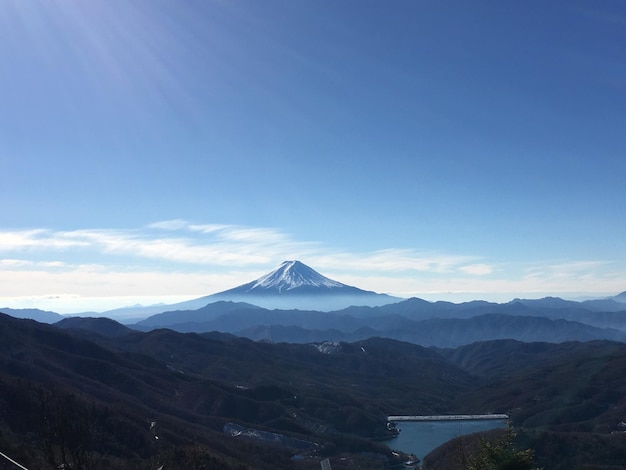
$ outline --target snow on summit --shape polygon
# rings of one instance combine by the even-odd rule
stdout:
[[[378,306],[396,302],[400,299],[383,294],[367,291],[332,280],[320,274],[300,261],[285,261],[274,271],[246,284],[199,299],[198,302],[210,303],[220,300],[249,303],[263,308],[282,309],[304,309],[322,311],[332,311],[356,305]]]
[[[250,290],[259,288],[270,289],[274,289],[281,292],[304,286],[318,287],[337,288],[346,287],[345,285],[324,276],[299,261],[284,261],[279,268],[260,278],[253,282]]]

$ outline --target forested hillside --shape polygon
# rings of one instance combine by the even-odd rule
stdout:
[[[390,414],[508,413],[517,436],[513,445],[534,451],[537,464],[546,468],[614,468],[626,459],[622,422],[626,413],[626,380],[620,372],[626,369],[626,344],[613,342],[526,343],[508,340],[477,343],[454,349],[433,349],[379,337],[356,342],[298,344],[258,342],[221,333],[185,334],[163,329],[144,333],[121,328],[107,321],[103,326],[107,336],[93,332],[94,322],[82,322],[69,329],[1,316],[0,321],[0,406],[0,449],[29,468],[55,468],[65,463],[77,469],[156,468],[163,464],[175,468],[319,468],[319,461],[330,457],[334,468],[391,468],[404,460],[379,441],[391,436],[386,419]]]

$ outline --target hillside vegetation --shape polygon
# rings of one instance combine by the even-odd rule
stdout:
[[[390,436],[385,418],[390,414],[509,413],[517,436],[513,445],[533,450],[537,464],[547,469],[618,468],[626,459],[625,439],[620,424],[626,414],[626,379],[620,372],[626,368],[626,344],[613,342],[526,343],[508,340],[481,342],[453,349],[433,349],[389,339],[373,338],[357,342],[300,344],[258,342],[221,333],[180,333],[160,328],[146,333],[125,330],[106,321],[102,325],[105,336],[97,333],[99,321],[80,322],[67,329],[1,315],[0,328],[0,450],[29,468],[56,468],[65,463],[76,469],[140,468],[269,468],[317,469],[321,460],[329,457],[334,468],[392,468],[403,460],[378,441]],[[431,463],[437,468],[436,453]]]

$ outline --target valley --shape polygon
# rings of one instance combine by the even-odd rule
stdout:
[[[583,464],[607,469],[626,456],[621,423],[626,415],[626,380],[617,372],[626,366],[626,344],[608,341],[552,343],[527,343],[511,340],[481,342],[459,348],[438,350],[389,339],[377,338],[325,347],[321,343],[303,344],[257,342],[223,333],[180,333],[167,329],[106,335],[87,329],[68,329],[2,316],[0,320],[2,343],[0,378],[2,406],[0,444],[6,453],[29,468],[49,468],[49,461],[58,466],[63,452],[75,468],[150,468],[182,458],[190,468],[318,468],[321,458],[330,458],[334,468],[393,468],[399,458],[379,441],[390,437],[387,427],[388,415],[422,415],[508,413],[520,446],[534,449],[537,462],[545,468],[583,468]],[[231,429],[250,430],[232,433]]]

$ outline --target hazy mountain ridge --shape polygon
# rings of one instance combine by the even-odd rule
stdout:
[[[599,339],[626,341],[626,311],[601,312],[586,309],[587,304],[548,298],[528,301],[518,300],[503,304],[478,301],[459,304],[444,302],[429,302],[419,299],[409,299],[397,303],[375,307],[351,307],[337,311],[325,312],[313,310],[270,310],[242,302],[218,301],[196,310],[185,310],[160,313],[127,327],[143,331],[158,328],[168,328],[181,332],[197,332],[220,331],[244,336],[256,340],[260,339],[285,342],[301,342],[331,340],[355,341],[374,336],[386,337],[428,346],[454,347],[479,341],[499,339],[514,339],[524,341],[585,341]],[[103,335],[126,334],[125,329],[114,327],[107,321],[76,317],[67,317],[53,314],[43,317],[50,323],[61,321],[61,327],[88,329]],[[29,315],[30,311],[17,313]]]
[[[150,316],[150,317],[135,324],[139,327],[165,327],[172,324],[173,321],[180,323],[195,323],[204,322],[218,318],[218,317],[242,310],[257,310],[261,307],[243,302],[221,301],[217,301],[195,310],[182,310],[168,311]]]
[[[305,328],[294,325],[257,325],[233,332],[237,335],[247,337],[254,340],[268,340],[278,342],[291,342],[295,343],[319,341],[356,341],[372,337],[384,337],[426,346],[447,347],[457,347],[479,341],[488,341],[502,339],[510,339],[529,342],[544,341],[559,343],[569,341],[589,341],[599,339],[618,341],[626,341],[626,332],[594,327],[577,322],[559,319],[555,320],[542,317],[530,317],[496,314],[485,314],[465,319],[431,319],[419,321],[406,320],[400,325],[390,323],[385,329],[386,317],[378,318],[376,329],[369,323],[349,331],[344,331],[331,323],[327,329],[317,329]],[[178,329],[179,325],[173,325],[172,329]],[[182,329],[178,331],[190,331]]]
[[[458,304],[442,301],[430,302],[417,298],[403,300],[346,285],[324,276],[299,261],[285,261],[279,268],[253,281],[217,294],[176,304],[126,309],[122,309],[125,315],[137,315],[158,309],[157,313],[128,326],[144,332],[155,328],[169,328],[181,332],[197,332],[220,331],[252,338],[288,342],[301,342],[313,339],[354,341],[373,336],[387,337],[429,346],[453,347],[478,341],[498,339],[513,339],[525,341],[562,341],[604,339],[625,341],[626,328],[626,292],[607,298],[579,302],[553,297],[538,299],[515,299],[506,303],[496,303],[477,300]],[[64,324],[106,334],[112,335],[104,321],[87,325],[86,319]],[[55,322],[63,318],[53,312],[27,311],[13,311],[14,315],[35,316],[44,321]],[[342,304],[343,308],[327,310],[330,305]],[[275,308],[287,304],[291,308]]]
[[[65,317],[60,314],[55,312],[42,310],[33,308],[18,309],[8,308],[2,308],[0,311],[15,318],[30,319],[38,321],[42,323],[54,323],[63,319]]]
[[[386,337],[428,346],[453,347],[478,341],[501,339],[513,339],[525,341],[585,341],[599,339],[626,341],[626,311],[598,312],[584,308],[584,304],[555,298],[531,300],[516,300],[502,304],[479,301],[457,304],[446,302],[428,302],[421,299],[414,298],[382,306],[353,307],[331,312],[292,310],[270,310],[247,304],[217,302],[195,311],[170,312],[153,317],[132,326],[143,331],[151,327],[163,327],[182,332],[222,331],[242,335],[257,340],[261,339],[288,342],[302,342],[308,339],[353,341],[373,336]],[[323,338],[325,330],[329,337]]]
[[[89,331],[106,336],[122,336],[131,333],[133,330],[118,322],[109,318],[101,317],[94,318],[92,317],[69,317],[54,323],[54,326],[63,329],[75,329]]]

